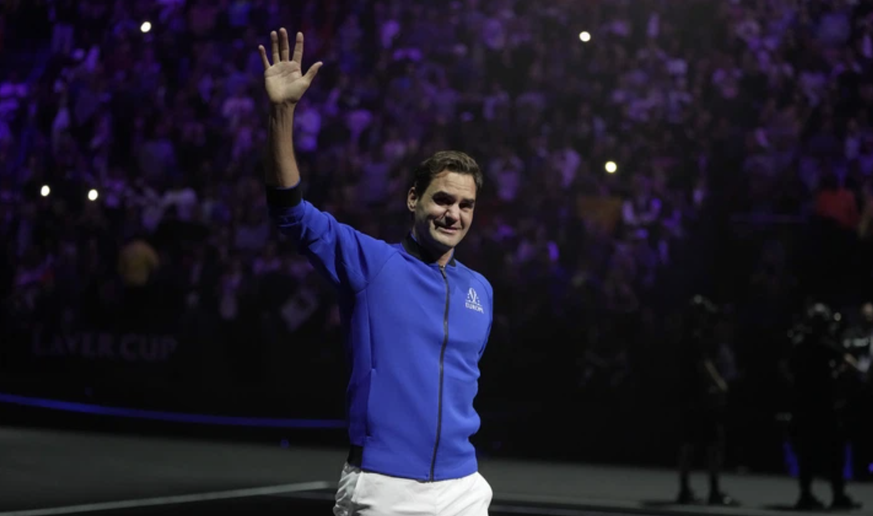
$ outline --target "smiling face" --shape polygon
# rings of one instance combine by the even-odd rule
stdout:
[[[413,234],[420,245],[439,258],[439,263],[444,266],[450,258],[452,249],[462,241],[472,223],[477,191],[476,183],[473,175],[445,170],[435,175],[423,194],[416,191],[415,187],[410,188],[407,201],[408,208],[414,215]]]

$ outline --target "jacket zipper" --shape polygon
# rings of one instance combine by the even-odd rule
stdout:
[[[434,481],[434,476],[436,457],[441,435],[443,394],[444,374],[444,358],[447,346],[448,338],[448,322],[450,293],[448,280],[444,266],[440,266],[440,271],[443,277],[446,288],[446,299],[444,317],[444,337],[440,354],[439,367],[440,372],[439,381],[438,410],[438,420],[435,444],[431,466],[430,475],[430,481]]]

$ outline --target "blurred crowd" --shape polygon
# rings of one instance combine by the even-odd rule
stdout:
[[[560,2],[542,6],[520,2],[457,2],[438,8],[422,2],[250,2],[21,2],[19,15],[51,20],[51,46],[38,73],[10,75],[4,86],[3,184],[8,308],[22,316],[47,303],[64,324],[103,324],[125,307],[135,306],[137,322],[157,314],[199,313],[198,321],[233,342],[252,340],[262,323],[278,330],[265,330],[262,339],[282,339],[310,322],[329,327],[338,323],[331,301],[300,257],[288,250],[266,219],[261,183],[265,134],[265,105],[257,46],[278,22],[307,33],[306,58],[327,63],[297,115],[296,146],[310,200],[363,231],[390,240],[409,230],[403,201],[413,165],[440,148],[460,148],[476,157],[488,178],[474,232],[461,252],[465,262],[488,276],[502,295],[496,338],[536,333],[537,322],[606,314],[636,315],[652,292],[660,269],[670,266],[672,250],[706,197],[706,136],[693,134],[688,122],[704,116],[702,105],[711,86],[692,65],[708,51],[693,44],[716,23],[703,1],[688,9],[650,1],[646,10],[629,9],[629,4]],[[580,26],[595,34],[592,43],[580,41]],[[14,46],[14,30],[5,43]]]
[[[394,241],[410,229],[404,201],[413,166],[438,149],[455,148],[475,156],[487,177],[473,229],[457,253],[460,260],[489,277],[496,291],[493,356],[504,364],[492,372],[505,397],[531,391],[511,380],[512,370],[558,359],[567,371],[544,381],[595,382],[614,388],[629,378],[628,371],[662,353],[653,344],[671,333],[669,311],[691,276],[688,268],[721,236],[713,220],[726,213],[742,213],[755,224],[812,220],[825,244],[807,271],[827,266],[840,271],[810,286],[835,295],[871,279],[873,220],[873,2],[866,0],[602,0],[594,1],[458,0],[442,3],[390,0],[36,0],[12,2],[0,29],[4,71],[0,87],[0,291],[6,321],[101,328],[122,324],[179,332],[203,343],[219,370],[253,383],[292,370],[302,374],[334,368],[341,347],[318,343],[337,340],[340,330],[335,301],[311,268],[269,225],[262,184],[267,109],[257,48],[279,25],[306,33],[304,68],[318,60],[326,63],[296,114],[295,146],[309,200],[365,233]],[[797,283],[784,242],[775,240],[756,253],[743,285],[783,300]],[[31,35],[29,26],[45,32],[43,40]]]

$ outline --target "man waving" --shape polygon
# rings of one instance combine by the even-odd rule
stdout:
[[[486,516],[493,492],[479,471],[471,436],[477,432],[481,421],[472,404],[478,389],[479,362],[487,343],[493,317],[493,289],[487,280],[455,259],[455,249],[470,228],[483,175],[475,160],[460,151],[440,151],[415,168],[406,201],[413,220],[411,230],[401,243],[391,244],[373,238],[337,221],[302,198],[300,176],[293,150],[292,130],[295,108],[323,64],[315,62],[304,75],[302,64],[304,36],[298,32],[292,55],[286,30],[271,33],[272,65],[263,46],[258,47],[264,66],[265,87],[271,104],[269,126],[270,157],[265,182],[270,214],[282,232],[295,241],[317,270],[338,290],[350,371],[347,393],[350,451],[340,479],[334,515],[392,516],[397,515]]]

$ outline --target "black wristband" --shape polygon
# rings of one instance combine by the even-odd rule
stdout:
[[[281,188],[270,186],[266,186],[266,193],[268,205],[272,207],[285,208],[290,208],[296,206],[302,202],[302,192],[299,183],[297,186],[290,188]]]

